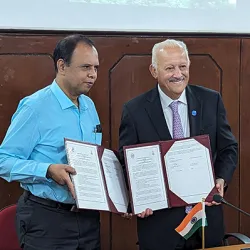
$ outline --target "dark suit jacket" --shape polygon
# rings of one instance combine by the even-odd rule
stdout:
[[[220,94],[217,92],[200,86],[188,85],[186,88],[186,94],[188,106],[188,111],[190,127],[190,136],[194,136],[204,134],[209,134],[215,173],[216,178],[223,178],[228,185],[230,181],[237,164],[237,155],[238,145],[232,133],[226,117],[226,112]],[[158,88],[157,87],[135,98],[125,104],[123,108],[120,130],[119,148],[122,164],[124,164],[123,151],[123,146],[172,139],[165,120],[159,96]],[[138,237],[140,246],[146,249],[153,250],[174,249],[181,237],[174,230],[179,224],[185,216],[184,207],[181,208],[174,208],[155,211],[153,215],[146,218],[137,220]],[[224,233],[224,227],[222,210],[221,206],[206,207],[206,212],[208,223],[208,227],[206,227],[206,245],[210,247],[221,244]],[[193,109],[197,112],[196,116],[192,116]]]

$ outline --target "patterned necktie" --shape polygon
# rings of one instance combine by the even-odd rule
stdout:
[[[174,101],[168,106],[171,108],[173,116],[173,139],[179,139],[184,138],[184,134],[183,129],[181,122],[181,119],[178,110],[179,101]],[[187,214],[191,211],[192,207],[193,206],[186,206],[185,211]]]
[[[169,105],[172,111],[173,115],[173,139],[177,139],[184,138],[184,134],[181,122],[181,119],[178,110],[179,101],[174,101]]]

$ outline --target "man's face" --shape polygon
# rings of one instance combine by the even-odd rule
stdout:
[[[189,80],[189,62],[187,57],[185,53],[181,48],[176,47],[174,48],[160,49],[157,53],[157,66],[155,69],[151,64],[150,71],[154,78],[158,80],[159,85],[164,93],[172,99],[178,99],[187,85]]]
[[[97,78],[97,72],[99,64],[98,54],[95,48],[89,46],[83,43],[79,43],[76,47],[72,55],[71,61],[69,66],[64,64],[63,78],[64,86],[69,94],[73,96],[78,96],[82,94],[87,94],[88,92],[94,84]]]

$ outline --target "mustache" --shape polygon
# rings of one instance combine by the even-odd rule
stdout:
[[[177,82],[182,81],[186,78],[182,76],[183,77],[180,77],[176,78],[178,77],[173,77],[169,78],[169,82]]]

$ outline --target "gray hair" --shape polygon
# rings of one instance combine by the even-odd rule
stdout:
[[[188,51],[187,47],[185,43],[181,41],[172,39],[168,39],[159,43],[155,44],[152,50],[152,64],[154,68],[157,68],[157,51],[158,51],[164,48],[181,48],[187,56],[188,62],[190,65],[190,60],[188,55]]]

